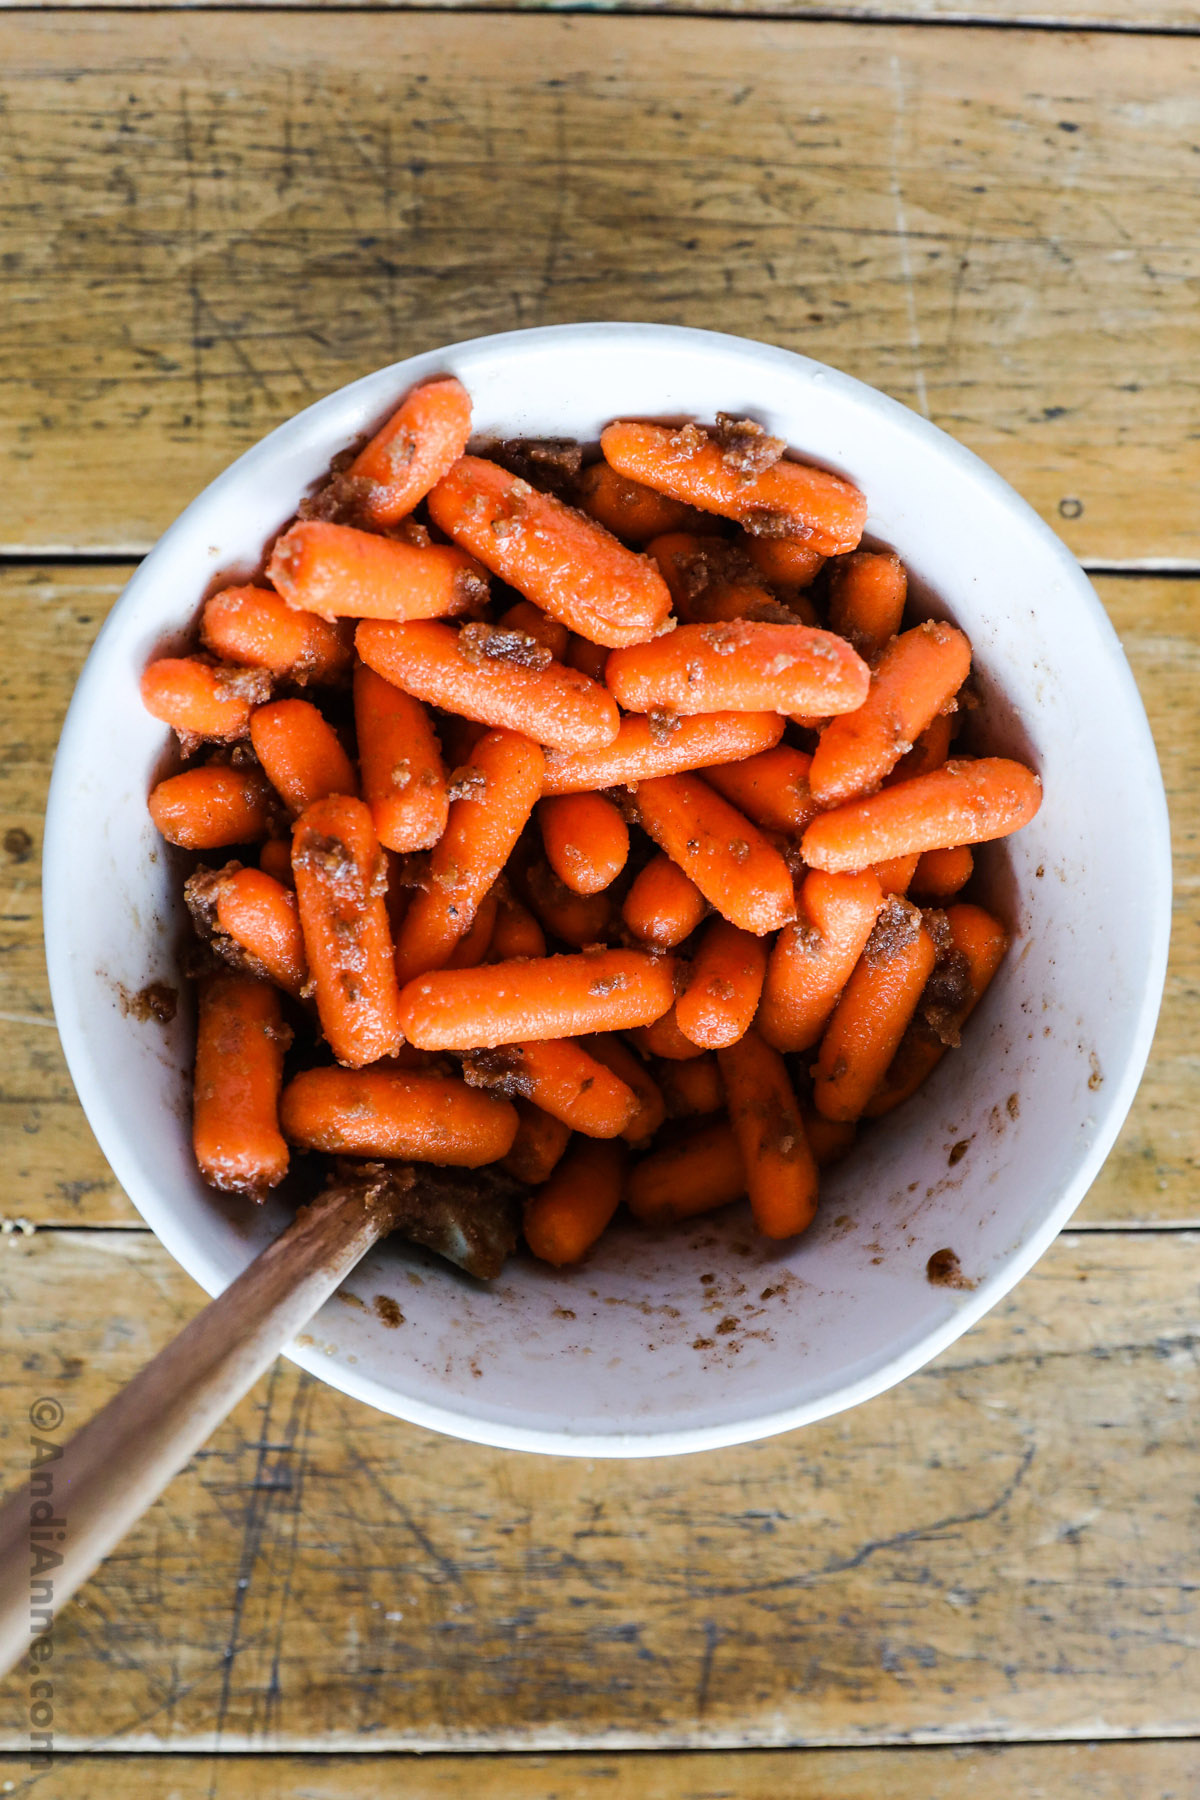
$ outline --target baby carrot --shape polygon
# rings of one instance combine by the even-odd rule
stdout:
[[[597,1138],[615,1137],[625,1131],[641,1107],[635,1091],[573,1038],[524,1042],[470,1052],[463,1060],[463,1077],[472,1085],[523,1097],[582,1135]]]
[[[465,388],[454,376],[430,379],[411,390],[396,411],[351,464],[346,474],[356,486],[362,513],[375,526],[388,526],[407,516],[464,453],[471,429],[471,401]]]
[[[900,1042],[896,1054],[864,1110],[867,1117],[879,1117],[909,1098],[938,1064],[948,1047],[958,1045],[962,1027],[992,981],[1008,948],[1008,936],[1003,927],[980,907],[959,903],[945,911],[945,942],[939,944],[937,962],[924,990],[916,1014]]]
[[[644,942],[666,949],[678,947],[708,914],[708,903],[694,882],[664,853],[658,851],[635,877],[622,906],[622,916],[630,931]]]
[[[472,923],[454,947],[444,966],[448,968],[473,968],[489,956],[499,907],[498,883],[493,885],[480,901]]]
[[[567,887],[544,861],[536,860],[518,874],[524,894],[545,932],[574,949],[581,950],[600,943],[610,936],[614,911],[612,895],[605,891],[592,895],[578,895]]]
[[[600,950],[589,953],[491,964],[467,971],[442,971],[422,976],[409,983],[401,994],[401,1020],[408,1038],[421,1049],[469,1049],[532,1041],[545,1036],[566,1037],[633,1028],[661,1017],[673,1005],[675,967],[672,959],[634,951]]]
[[[746,1193],[746,1174],[740,1150],[730,1122],[723,1116],[653,1151],[634,1166],[628,1182],[627,1201],[630,1212],[643,1224],[654,1226],[670,1225],[728,1204]]]
[[[814,1110],[804,1107],[802,1114],[806,1136],[819,1170],[838,1162],[853,1148],[856,1137],[856,1126],[851,1122],[829,1120]]]
[[[656,538],[648,547],[666,580],[678,619],[690,623],[718,622],[745,617],[768,617],[780,613],[785,621],[788,614],[759,578],[746,555],[726,538],[675,532]]]
[[[383,856],[365,803],[351,797],[332,796],[312,804],[297,820],[293,834],[293,868],[302,927],[322,1031],[338,1061],[354,1069],[396,1051],[404,1041],[398,1014],[398,994],[385,898],[387,877]]]
[[[758,1230],[776,1241],[796,1235],[808,1227],[816,1212],[818,1183],[817,1168],[804,1128],[802,1116],[783,1057],[751,1028],[734,1044],[717,1052],[730,1118],[745,1170],[747,1191]]]
[[[922,901],[940,904],[956,895],[971,877],[974,861],[971,848],[963,846],[925,851],[919,858],[910,885],[912,890]]]
[[[666,1105],[667,1115],[672,1118],[702,1116],[720,1111],[724,1105],[724,1092],[715,1055],[706,1053],[695,1059],[667,1061],[660,1064],[656,1071]]]
[[[458,629],[431,622],[398,625],[367,621],[358,628],[356,642],[360,658],[385,679],[423,701],[487,725],[523,732],[539,743],[574,752],[599,750],[615,741],[620,717],[607,690],[578,672],[553,661],[539,645],[527,653],[514,638],[481,623]]]
[[[825,716],[855,710],[866,698],[870,676],[865,664],[841,637],[805,626],[736,620],[724,623],[683,625],[671,634],[611,653],[606,668],[606,684],[623,709],[645,714],[660,709],[686,715],[727,711],[771,711]]]
[[[262,846],[259,856],[259,868],[266,874],[290,890],[294,888],[291,866],[291,848],[290,839],[274,838],[267,840]]]
[[[363,791],[379,841],[392,852],[406,853],[433,848],[445,830],[449,806],[445,768],[431,721],[422,703],[361,663],[354,671],[354,714]]]
[[[295,893],[261,870],[242,868],[222,879],[216,893],[216,914],[218,926],[256,960],[271,980],[297,998],[303,993],[309,974]]]
[[[585,895],[598,893],[609,887],[623,869],[629,853],[629,831],[617,807],[598,793],[565,795],[543,799],[538,808],[538,818],[547,861],[563,883],[575,893]]]
[[[609,650],[606,646],[595,644],[575,633],[571,633],[563,659],[568,666],[578,670],[597,682],[603,683]]]
[[[858,709],[832,720],[822,733],[811,765],[810,784],[814,797],[824,809],[875,791],[936,715],[948,709],[970,670],[971,647],[962,633],[941,621],[929,621],[890,640],[878,658],[866,699]]]
[[[508,1154],[517,1132],[517,1114],[507,1099],[475,1091],[463,1081],[434,1071],[323,1067],[300,1072],[283,1091],[279,1115],[285,1137],[297,1147],[336,1155],[426,1162],[474,1169]]]
[[[279,1128],[278,1109],[284,1054],[291,1036],[284,1023],[279,992],[268,983],[243,974],[221,972],[201,979],[198,997],[198,1030],[194,1077],[193,1148],[203,1179],[215,1189],[246,1193],[259,1200],[285,1177],[289,1151]]]
[[[140,680],[141,699],[149,714],[175,729],[184,743],[185,753],[201,741],[233,742],[247,736],[252,705],[269,698],[272,677],[263,670],[214,664],[197,657],[158,659],[147,666]]]
[[[520,600],[507,609],[497,620],[497,630],[522,634],[548,650],[554,661],[565,662],[572,635],[560,621],[551,617],[528,600]]]
[[[159,783],[149,796],[148,807],[155,826],[169,843],[192,850],[208,850],[257,841],[267,835],[278,807],[269,784],[257,769],[211,764],[186,770]]]
[[[668,1062],[689,1061],[703,1054],[702,1049],[682,1033],[679,1027],[674,1005],[670,1010],[657,1020],[631,1034],[638,1048],[649,1056]]]
[[[896,895],[905,896],[910,887],[920,859],[915,853],[890,858],[873,865],[872,870],[885,897]]]
[[[1019,830],[1034,817],[1041,803],[1041,781],[1021,763],[1001,758],[949,761],[940,770],[896,784],[869,798],[855,801],[820,815],[806,828],[801,851],[808,866],[832,872],[861,869],[896,856],[993,840]]]
[[[694,956],[686,986],[675,1006],[676,1021],[683,1035],[704,1048],[718,1050],[736,1042],[750,1026],[758,1006],[768,960],[767,942],[718,917],[706,927]]]
[[[415,976],[446,965],[456,945],[471,926],[480,903],[501,872],[530,817],[541,787],[544,762],[539,746],[517,732],[503,730],[487,733],[474,748],[471,766],[457,773],[446,828],[430,855],[426,884],[414,893],[395,942],[395,968],[401,986]]]
[[[704,779],[724,797],[761,828],[793,835],[801,833],[819,809],[810,791],[808,776],[811,756],[783,744],[755,756],[704,770]]]
[[[617,1143],[582,1142],[571,1147],[548,1180],[526,1202],[523,1223],[525,1239],[533,1256],[558,1268],[580,1262],[603,1233],[620,1204],[625,1177],[626,1151]]]
[[[327,521],[309,520],[296,523],[276,541],[266,574],[289,606],[329,619],[344,617],[392,621],[438,618],[476,609],[488,599],[488,583],[475,561],[453,544],[416,545]]]
[[[839,558],[829,569],[829,627],[847,638],[865,659],[873,663],[900,628],[906,599],[907,581],[904,566],[892,552],[857,551]]]
[[[727,920],[761,936],[794,918],[793,881],[784,859],[749,821],[696,775],[679,775],[641,782],[636,791],[637,812],[642,826]]]
[[[816,1110],[833,1120],[852,1121],[860,1117],[886,1072],[918,1004],[936,958],[936,948],[917,908],[895,897],[886,903],[860,960],[845,987],[822,1038],[817,1061],[813,1095]]]
[[[782,929],[770,953],[757,1027],[766,1041],[781,1053],[806,1050],[818,1042],[825,1025],[870,936],[884,901],[877,877],[870,873],[838,876],[809,871],[798,890],[798,920]]]
[[[642,1061],[618,1035],[604,1032],[580,1040],[584,1049],[632,1090],[638,1102],[637,1110],[620,1133],[631,1145],[640,1146],[650,1142],[666,1117],[665,1102],[660,1088]]]
[[[891,773],[885,780],[884,786],[894,785],[899,781],[930,773],[944,765],[949,755],[953,732],[954,716],[949,713],[937,715],[917,738],[908,753],[902,756]]]
[[[358,786],[352,765],[335,731],[316,707],[304,699],[284,699],[256,708],[250,720],[250,738],[262,769],[293,814],[297,814],[316,801],[332,794],[356,795]]]
[[[737,541],[761,576],[774,587],[785,589],[804,589],[810,585],[825,563],[826,558],[805,539],[756,536],[746,533]]]
[[[634,480],[622,476],[606,462],[600,461],[584,469],[578,484],[579,503],[582,509],[622,541],[644,546],[662,534],[705,530],[709,522],[706,515]]]
[[[570,1127],[520,1096],[515,1096],[512,1102],[518,1117],[517,1131],[511,1148],[499,1165],[517,1180],[529,1187],[537,1186],[547,1179],[561,1158],[571,1136]]]
[[[429,512],[436,525],[541,609],[590,640],[611,646],[637,642],[661,627],[670,612],[670,595],[653,561],[626,548],[595,520],[551,495],[541,492],[493,462],[465,455],[429,495]]]
[[[600,435],[603,458],[622,475],[640,481],[681,502],[734,519],[753,534],[771,538],[800,538],[823,556],[853,550],[861,538],[867,510],[865,497],[850,483],[817,467],[783,459],[784,441],[768,437],[759,427],[721,415],[713,433],[691,424],[678,429],[641,423],[613,423]]]
[[[348,671],[352,656],[351,628],[340,622],[329,622],[313,614],[297,612],[271,590],[252,586],[225,588],[206,601],[201,620],[201,639],[207,649],[228,663],[257,668],[300,685],[335,681]]]
[[[621,718],[617,735],[605,749],[578,753],[551,752],[547,757],[546,794],[568,793],[635,784],[646,779],[701,769],[755,755],[778,744],[785,722],[776,712],[760,712],[732,712],[686,717],[673,714],[631,715]]]
[[[545,935],[539,922],[513,893],[506,883],[497,883],[498,910],[488,957],[489,961],[501,961],[523,957],[540,957],[546,954]]]

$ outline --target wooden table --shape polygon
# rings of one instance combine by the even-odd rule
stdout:
[[[27,1466],[30,1402],[51,1393],[78,1425],[181,1325],[201,1300],[117,1190],[72,1096],[50,1017],[37,918],[40,824],[51,753],[76,670],[135,559],[226,461],[305,402],[390,359],[474,333],[581,317],[678,321],[764,337],[835,363],[921,409],[988,458],[1056,527],[1089,568],[1126,646],[1154,725],[1173,807],[1180,915],[1161,1026],[1139,1103],[1077,1221],[1007,1302],[922,1374],[859,1410],[775,1442],[680,1461],[570,1463],[489,1452],[392,1423],[279,1364],[57,1622],[53,1663],[55,1767],[28,1769],[28,1674],[2,1686],[0,1785],[47,1800],[160,1797],[619,1796],[946,1800],[1031,1796],[1177,1800],[1200,1791],[1196,1432],[1200,683],[1200,333],[1200,9],[1194,0],[996,0],[972,23],[969,0],[879,0],[836,7],[754,0],[752,17],[704,17],[674,0],[653,15],[441,10],[11,10],[0,16],[0,598],[4,620],[0,1077],[5,1178],[0,1273],[5,1485]]]

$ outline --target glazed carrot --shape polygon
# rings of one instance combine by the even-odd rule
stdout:
[[[811,1108],[801,1108],[806,1137],[819,1170],[840,1161],[854,1146],[857,1127],[851,1122],[829,1120]]]
[[[729,1115],[746,1174],[746,1185],[756,1225],[762,1234],[777,1241],[800,1233],[809,1225],[816,1212],[818,1183],[816,1163],[804,1129],[802,1116],[783,1057],[750,1028],[735,1044],[718,1051],[717,1058],[729,1108]]]
[[[626,1151],[617,1143],[582,1142],[571,1147],[548,1180],[525,1203],[523,1226],[526,1243],[534,1256],[558,1268],[580,1262],[606,1229],[620,1202],[625,1179]]]
[[[411,512],[465,451],[471,428],[471,403],[467,391],[454,376],[444,376],[427,381],[412,389],[393,415],[350,465],[347,475],[356,488],[360,510],[376,526],[392,525]]]
[[[606,668],[606,684],[623,709],[646,714],[661,709],[684,715],[729,711],[767,711],[827,715],[854,710],[866,699],[870,676],[867,667],[843,639],[806,626],[738,620],[713,625],[683,625],[669,635],[611,653]]]
[[[619,475],[607,462],[600,461],[584,469],[578,484],[579,503],[582,509],[615,536],[629,543],[644,545],[665,533],[705,530],[707,522],[705,515],[640,483]]]
[[[708,903],[694,882],[664,853],[658,851],[635,877],[622,906],[622,916],[630,931],[644,942],[666,949],[677,947],[697,928],[709,911]]]
[[[211,764],[186,770],[159,783],[149,796],[148,807],[155,826],[169,843],[192,850],[207,850],[256,841],[267,836],[278,806],[268,782],[256,768],[239,768],[224,764]]]
[[[573,1038],[521,1042],[467,1053],[463,1063],[464,1078],[472,1085],[528,1098],[544,1112],[586,1136],[596,1138],[616,1137],[626,1130],[642,1105],[635,1091]]]
[[[530,1188],[546,1180],[563,1155],[572,1134],[570,1127],[520,1096],[515,1096],[512,1102],[518,1117],[517,1132],[510,1150],[500,1163],[500,1168]]]
[[[866,699],[857,710],[832,719],[821,735],[810,770],[811,793],[823,808],[831,807],[874,792],[935,717],[947,710],[970,670],[970,644],[962,633],[941,621],[929,621],[890,640],[878,659]]]
[[[812,758],[803,752],[782,744],[755,756],[705,770],[704,779],[719,793],[761,828],[791,835],[801,833],[819,809],[809,789],[808,772]]]
[[[140,680],[141,701],[152,716],[177,730],[187,750],[202,740],[231,743],[247,736],[252,706],[270,697],[271,676],[263,670],[210,663],[198,657],[158,659],[147,666]]]
[[[365,804],[352,797],[332,796],[312,804],[298,819],[293,830],[293,868],[305,947],[322,1030],[337,1061],[355,1069],[396,1051],[405,1040],[398,1017],[398,994],[386,906],[386,865]]]
[[[337,734],[315,706],[302,699],[284,699],[256,708],[250,720],[250,738],[262,769],[293,814],[298,814],[315,802],[332,794],[357,795],[358,785],[354,770]]]
[[[445,713],[438,719],[437,736],[441,744],[444,764],[450,770],[469,764],[475,746],[489,729],[488,725],[453,714]]]
[[[943,903],[959,892],[973,873],[974,859],[970,848],[965,846],[925,851],[918,860],[910,884],[912,891],[926,902]]]
[[[678,619],[690,623],[709,623],[744,618],[781,616],[785,621],[788,613],[759,578],[746,555],[727,539],[674,531],[656,539],[647,547],[666,579]]]
[[[794,918],[793,881],[783,858],[745,817],[695,775],[677,775],[640,783],[635,793],[639,821],[650,836],[690,878],[710,902],[727,920],[761,936]]]
[[[738,760],[778,745],[785,721],[774,712],[726,712],[682,718],[675,715],[631,715],[621,718],[617,735],[605,749],[574,754],[552,751],[547,757],[546,794],[560,794],[627,785],[660,776],[681,773]]]
[[[279,1114],[285,1138],[297,1147],[338,1155],[426,1162],[474,1169],[508,1154],[517,1132],[517,1114],[507,1099],[474,1091],[465,1081],[432,1071],[323,1067],[300,1072],[284,1089]]]
[[[756,536],[800,538],[824,556],[852,550],[861,537],[867,511],[865,497],[847,481],[810,465],[783,459],[784,443],[721,415],[715,434],[689,424],[680,429],[625,421],[611,425],[600,435],[603,458],[622,474],[703,511],[731,517]]]
[[[422,703],[361,663],[354,671],[354,714],[363,791],[379,841],[393,852],[406,853],[433,848],[445,830],[449,806],[445,768],[431,721]]]
[[[294,885],[291,867],[291,847],[290,840],[273,838],[267,840],[262,846],[259,856],[259,865],[262,872],[289,889],[293,889]]]
[[[489,956],[499,907],[497,884],[493,885],[480,901],[473,922],[454,947],[444,966],[448,968],[473,968]]]
[[[945,940],[938,945],[938,960],[924,990],[916,1014],[905,1033],[893,1059],[863,1112],[865,1117],[880,1117],[909,1098],[938,1064],[947,1048],[958,1044],[962,1028],[996,973],[1008,948],[1008,936],[1003,927],[980,907],[959,903],[945,911]]]
[[[806,1050],[818,1042],[825,1025],[870,936],[884,901],[877,878],[869,872],[853,875],[831,875],[809,871],[798,890],[798,919],[781,931],[771,951],[757,1021],[757,1029],[770,1045],[783,1053]]]
[[[632,1090],[638,1102],[638,1109],[620,1133],[630,1145],[641,1146],[650,1141],[664,1121],[666,1114],[665,1102],[660,1087],[642,1061],[619,1036],[606,1032],[581,1039],[584,1049]]]
[[[655,1226],[670,1225],[728,1204],[746,1193],[746,1176],[741,1154],[730,1122],[723,1117],[694,1130],[670,1144],[660,1147],[636,1164],[630,1174],[626,1197],[630,1212],[643,1224]]]
[[[201,620],[201,639],[207,649],[228,663],[262,669],[300,685],[335,681],[348,671],[352,656],[351,628],[294,610],[272,590],[251,586],[225,588],[206,601]]]
[[[575,633],[570,633],[567,651],[563,659],[568,666],[578,670],[597,682],[603,683],[609,650],[606,646],[595,644]]]
[[[906,572],[898,557],[889,552],[858,551],[840,558],[829,568],[829,627],[847,638],[866,660],[874,662],[900,628],[907,594]]]
[[[540,957],[546,954],[545,935],[539,922],[513,893],[506,883],[497,883],[498,909],[488,956],[489,961],[501,961],[522,957]]]
[[[668,1113],[670,1118],[701,1116],[719,1111],[724,1107],[724,1092],[715,1055],[706,1053],[696,1059],[663,1061],[656,1070]]]
[[[749,1028],[759,1003],[768,959],[767,942],[717,916],[705,929],[692,961],[686,987],[676,1003],[675,1018],[682,1035],[706,1049],[718,1050],[736,1042]]]
[[[532,863],[520,873],[523,892],[545,932],[574,949],[581,950],[601,943],[610,935],[614,912],[613,896],[606,891],[593,895],[577,895],[564,884],[545,862],[539,860]]]
[[[543,799],[538,808],[538,818],[547,860],[559,879],[575,893],[585,895],[597,894],[610,886],[624,867],[629,853],[629,832],[624,820],[615,805],[598,793],[565,795]]]
[[[242,974],[224,972],[204,977],[199,984],[192,1137],[197,1164],[206,1183],[219,1190],[245,1193],[260,1200],[286,1176],[289,1151],[279,1128],[278,1109],[284,1054],[291,1035],[284,1024],[279,993],[270,983]]]
[[[1034,817],[1041,803],[1041,781],[1021,763],[999,758],[949,761],[942,769],[889,787],[876,795],[819,815],[805,831],[801,852],[809,866],[833,872],[860,869],[895,856],[994,840],[1020,829]]]
[[[219,928],[256,959],[270,979],[297,998],[302,994],[309,974],[295,893],[261,870],[242,868],[222,880],[217,890],[216,915]]]
[[[756,569],[771,586],[787,590],[808,588],[825,563],[826,558],[804,539],[757,536],[745,533],[737,541]]]
[[[860,1116],[884,1076],[918,1004],[936,959],[935,945],[916,907],[893,897],[885,905],[860,960],[845,987],[822,1038],[817,1061],[813,1095],[816,1110],[833,1120],[852,1121]]]
[[[456,945],[471,926],[480,903],[501,872],[530,816],[540,791],[545,761],[538,746],[519,733],[503,730],[487,733],[476,746],[470,766],[456,774],[446,829],[430,855],[427,882],[413,894],[395,944],[395,968],[401,986],[419,974],[446,966]]]
[[[295,524],[277,540],[266,574],[288,605],[326,619],[349,618],[393,621],[437,618],[469,612],[487,601],[489,584],[475,561],[454,545],[416,545],[327,521],[309,520]]]
[[[458,629],[431,622],[397,625],[367,621],[358,628],[356,642],[360,658],[385,679],[421,700],[489,726],[521,731],[540,743],[571,752],[600,750],[615,741],[620,717],[608,691],[578,672],[550,660],[539,645],[529,656],[514,651],[512,636],[478,623]]]
[[[679,1028],[674,1005],[662,1017],[650,1024],[631,1033],[632,1040],[644,1054],[670,1062],[690,1060],[703,1054],[701,1048],[683,1034]]]
[[[560,663],[565,660],[572,635],[561,622],[551,617],[528,600],[520,600],[506,610],[496,621],[498,630],[522,634],[549,651],[552,658]]]
[[[944,765],[949,755],[954,725],[954,714],[946,713],[936,716],[918,737],[909,752],[902,757],[884,783],[885,787],[894,785],[899,781],[930,773]]]
[[[903,897],[909,890],[920,860],[919,856],[911,853],[887,859],[872,866],[872,870],[885,897],[896,895]]]
[[[591,641],[611,646],[638,642],[662,626],[670,610],[670,596],[654,563],[628,549],[590,517],[484,459],[465,455],[429,495],[429,513],[437,526],[544,611]]]
[[[412,980],[401,994],[401,1020],[408,1038],[422,1049],[469,1049],[532,1041],[540,1036],[571,1037],[650,1024],[668,1010],[674,1001],[674,962],[637,951],[600,950],[589,953],[491,964],[467,971],[437,972]]]

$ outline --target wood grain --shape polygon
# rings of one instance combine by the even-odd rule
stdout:
[[[605,0],[597,9],[609,13],[628,12],[698,16],[748,15],[800,20],[833,18],[858,22],[899,21],[1083,28],[1094,27],[1149,31],[1183,32],[1200,30],[1200,8],[1191,0],[1070,0],[976,0],[972,5],[960,0],[839,0],[833,5],[818,0]],[[379,10],[441,10],[452,12],[551,13],[576,9],[579,0],[373,0]],[[160,6],[164,0],[32,0],[32,4],[95,11],[117,6]],[[273,0],[274,7],[331,10],[361,6],[361,0]],[[215,5],[251,10],[259,0],[169,0],[174,6]],[[0,11],[31,4],[31,0],[0,0]]]
[[[1200,558],[1195,492],[1200,456],[1190,367],[1200,255],[1200,44],[1193,38],[738,20],[407,14],[307,15],[297,31],[257,13],[33,13],[0,18],[8,177],[0,193],[3,543],[15,547],[143,547],[237,451],[315,396],[407,352],[506,327],[597,317],[682,321],[770,339],[840,365],[929,413],[996,465],[1088,558]]]
[[[45,978],[40,925],[40,822],[55,742],[76,675],[92,638],[127,577],[128,569],[9,568],[0,570],[0,605],[12,653],[0,666],[0,706],[11,727],[8,750],[0,760],[0,834],[13,846],[0,861],[0,1158],[9,1174],[2,1214],[43,1224],[126,1223],[137,1217],[109,1173],[77,1105],[54,1032]],[[1164,769],[1174,826],[1179,921],[1158,1037],[1141,1093],[1107,1166],[1082,1207],[1079,1220],[1095,1224],[1200,1223],[1200,1123],[1195,1102],[1200,946],[1195,928],[1200,903],[1200,583],[1181,579],[1105,577],[1097,585],[1126,647],[1147,702]]]
[[[1194,1649],[1200,1618],[1194,1520],[1198,1381],[1195,1235],[1126,1233],[1065,1236],[1002,1306],[926,1371],[871,1404],[783,1439],[709,1455],[624,1464],[548,1459],[480,1449],[391,1422],[282,1363],[260,1384],[54,1626],[58,1749],[376,1749],[742,1747],[1195,1734]],[[196,1289],[145,1234],[52,1232],[0,1244],[4,1479],[12,1480],[29,1459],[28,1407],[43,1395],[62,1404],[64,1434],[120,1385],[199,1303]],[[21,1750],[24,1679],[0,1687],[0,1748]]]
[[[594,1793],[628,1800],[843,1800],[1008,1800],[1188,1800],[1200,1783],[1200,1748],[1192,1741],[852,1751],[784,1751],[404,1757],[356,1756],[232,1756],[151,1758],[118,1754],[62,1758],[53,1767],[53,1800],[94,1800],[97,1792],[118,1792],[128,1800],[374,1800],[382,1793],[402,1794],[405,1800],[445,1800],[466,1795],[473,1800],[579,1800]],[[19,1793],[47,1800],[46,1779],[30,1778],[26,1760],[0,1756],[0,1784],[10,1769]]]

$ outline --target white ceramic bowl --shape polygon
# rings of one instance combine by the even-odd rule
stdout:
[[[951,618],[970,635],[984,704],[973,725],[980,745],[1028,758],[1044,777],[1045,801],[1033,825],[980,857],[987,892],[1015,935],[1010,955],[970,1025],[965,1049],[946,1058],[924,1090],[825,1179],[820,1219],[803,1239],[780,1248],[754,1238],[740,1207],[659,1238],[619,1223],[584,1268],[559,1274],[517,1258],[493,1286],[482,1286],[400,1242],[381,1246],[346,1285],[365,1308],[334,1298],[291,1354],[304,1368],[385,1412],[489,1445],[590,1456],[659,1455],[748,1441],[829,1415],[881,1392],[941,1351],[1001,1298],[1045,1250],[1096,1176],[1131,1102],[1148,1053],[1164,979],[1171,875],[1165,803],[1151,736],[1119,643],[1088,582],[1059,540],[993,471],[928,422],[842,373],[776,348],[695,329],[602,323],[514,332],[431,352],[364,378],[306,410],[239,459],[184,512],[140,567],[95,643],[68,714],[55,766],[44,845],[46,945],[56,1018],[79,1098],[117,1178],[168,1250],[211,1293],[219,1292],[287,1220],[279,1200],[261,1210],[217,1197],[199,1182],[189,1146],[190,1009],[165,1028],[123,1009],[122,997],[174,972],[185,930],[178,869],[148,820],[145,794],[169,758],[169,733],[140,707],[137,678],[152,655],[187,632],[216,579],[244,576],[334,454],[383,417],[415,380],[450,369],[469,387],[480,433],[595,436],[611,417],[752,414],[801,453],[855,479],[870,499],[869,535],[900,552],[927,612]],[[931,1286],[926,1260],[948,1246],[974,1287]],[[381,1293],[397,1301],[405,1322],[389,1329],[373,1305]]]

